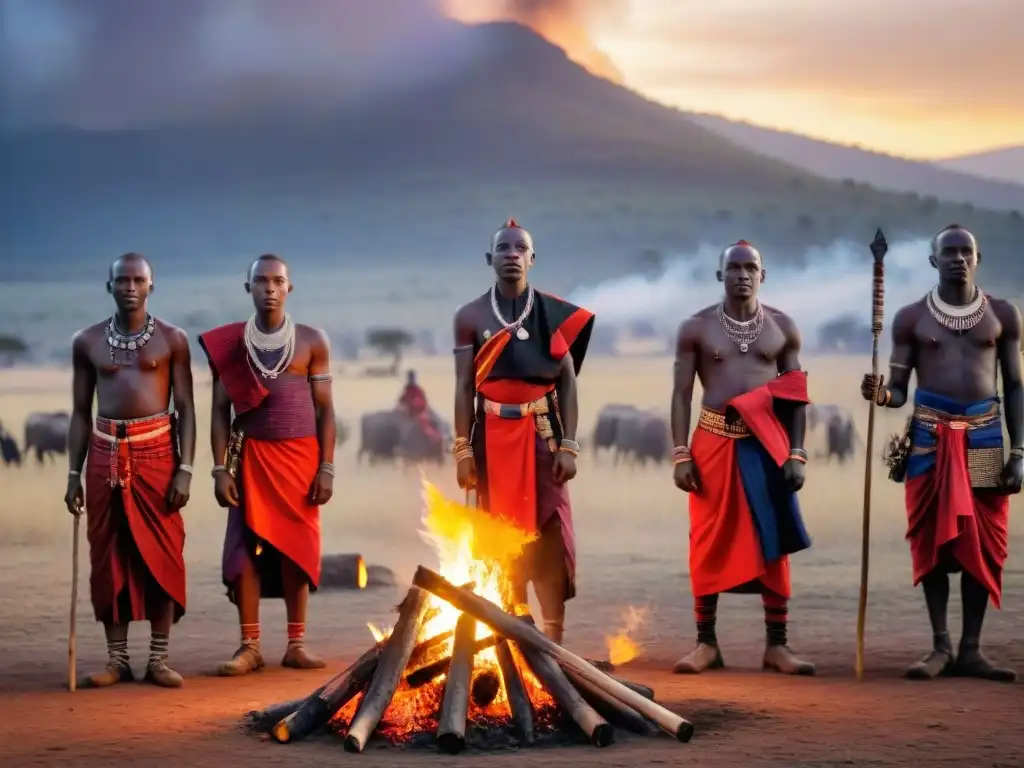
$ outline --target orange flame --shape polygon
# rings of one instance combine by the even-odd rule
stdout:
[[[617,666],[625,664],[639,657],[642,653],[642,648],[635,636],[647,621],[647,609],[639,609],[629,605],[624,618],[624,627],[615,635],[611,635],[606,637],[609,660],[612,664]]]
[[[445,498],[441,492],[424,478],[423,483],[424,510],[421,534],[438,554],[440,574],[454,584],[472,584],[476,594],[519,614],[528,612],[528,606],[511,604],[510,582],[506,575],[513,561],[535,537],[481,510]],[[435,730],[443,696],[445,676],[441,675],[435,681],[414,689],[403,680],[382,719],[380,731],[391,740],[402,741],[419,732]],[[421,642],[455,630],[460,611],[446,601],[431,595],[428,604],[428,619],[421,627],[417,638]],[[471,702],[468,719],[504,720],[511,716],[503,684],[492,702]],[[536,712],[553,705],[553,700],[518,654],[512,653]],[[474,680],[485,673],[501,675],[494,647],[477,653],[474,664]],[[431,658],[424,660],[424,665],[449,657],[455,644],[453,637],[440,644]],[[350,721],[358,706],[358,697],[336,715],[333,722],[337,728]],[[377,643],[389,636],[392,630],[367,623],[368,629]],[[476,640],[485,639],[493,634],[489,626],[477,623]]]

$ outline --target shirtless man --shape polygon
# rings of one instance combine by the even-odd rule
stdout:
[[[566,483],[576,476],[578,404],[576,382],[592,333],[594,314],[556,297],[536,290],[526,280],[535,258],[532,235],[511,219],[494,234],[486,262],[495,272],[495,282],[486,293],[457,310],[454,320],[456,383],[454,420],[456,437],[454,450],[459,486],[478,489],[477,502],[483,509],[536,536],[514,567],[512,602],[527,603],[527,584],[532,581],[542,613],[545,633],[556,642],[562,642],[566,601],[575,595],[575,549],[572,512]]]
[[[333,496],[335,432],[329,341],[323,330],[294,323],[284,307],[292,286],[286,261],[268,253],[255,260],[249,268],[245,289],[253,298],[255,312],[248,322],[237,322],[208,331],[199,337],[214,376],[211,429],[216,499],[229,511],[222,566],[229,599],[238,606],[242,646],[217,671],[222,676],[242,675],[264,667],[260,644],[259,604],[261,597],[283,598],[286,604],[288,645],[281,665],[298,669],[321,669],[325,663],[307,651],[304,644],[308,594],[319,585],[321,566],[320,507]]]
[[[724,284],[724,302],[705,308],[681,324],[677,339],[672,411],[674,481],[677,487],[690,494],[690,570],[697,626],[697,647],[675,665],[674,672],[691,674],[724,666],[715,630],[718,595],[723,592],[761,593],[768,635],[763,668],[788,674],[813,675],[815,665],[797,658],[787,646],[787,607],[791,593],[788,555],[810,547],[795,495],[803,487],[807,455],[803,448],[807,394],[806,375],[800,368],[801,337],[795,323],[784,313],[760,303],[757,294],[766,274],[760,252],[746,241],[739,241],[721,254],[717,279]],[[704,395],[697,428],[688,446],[694,378],[700,378]]]
[[[926,680],[945,673],[999,681],[1015,681],[1015,671],[993,666],[980,651],[980,638],[988,600],[1000,608],[1003,569],[1008,547],[1009,495],[1020,492],[1024,470],[1024,393],[1021,360],[1022,316],[1011,302],[988,296],[974,282],[981,257],[974,235],[954,223],[935,236],[929,262],[938,272],[938,285],[922,299],[899,310],[894,317],[889,381],[865,375],[861,395],[883,407],[900,408],[907,403],[911,372],[917,373],[910,435],[913,449],[894,469],[893,479],[906,481],[906,505],[914,584],[922,584],[933,635],[933,650],[907,669],[907,678]],[[958,654],[954,655],[947,623],[950,572],[960,572],[963,625]],[[1012,447],[1004,459],[1002,421],[997,386],[997,365],[1002,377],[1006,427]]]
[[[167,666],[170,628],[185,613],[186,575],[183,553],[185,534],[180,510],[189,499],[196,433],[189,343],[185,332],[147,314],[147,299],[154,289],[152,268],[143,256],[131,252],[112,262],[107,287],[117,308],[113,317],[79,331],[73,338],[73,411],[68,436],[69,470],[65,501],[68,511],[75,516],[86,510],[91,569],[91,597],[96,619],[104,624],[108,653],[107,667],[83,681],[84,686],[103,687],[134,679],[127,650],[128,622],[148,620],[151,626],[150,656],[144,679],[162,687],[181,687],[183,678]],[[84,491],[82,471],[88,455]],[[173,396],[174,413],[167,413]],[[94,398],[98,416],[93,420]]]

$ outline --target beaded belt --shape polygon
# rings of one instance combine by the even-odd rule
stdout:
[[[531,402],[519,404],[507,404],[494,402],[481,397],[480,400],[482,412],[505,419],[515,419],[533,417],[535,421],[538,434],[546,441],[550,450],[555,451],[557,447],[550,418],[551,410],[547,396]],[[557,409],[554,415],[558,418]]]
[[[95,428],[93,431],[94,436],[110,443],[124,442],[131,443],[140,443],[150,440],[167,433],[172,429],[169,423],[147,432],[120,437],[102,432]],[[116,424],[117,422],[111,422]]]
[[[911,420],[911,429],[918,428],[931,435],[936,434],[938,424],[943,424],[956,431],[970,431],[992,426],[1000,422],[1001,414],[998,404],[994,403],[986,413],[973,415],[952,415],[945,412],[922,406],[916,406]],[[1000,486],[1001,476],[1005,463],[1004,449],[1000,446],[977,448],[968,447],[966,451],[968,473],[973,488],[995,488]],[[935,454],[937,445],[927,446],[912,444],[911,454],[916,456]]]
[[[698,427],[717,436],[733,439],[740,439],[748,437],[752,434],[746,424],[739,418],[728,421],[724,413],[703,407],[699,416]]]

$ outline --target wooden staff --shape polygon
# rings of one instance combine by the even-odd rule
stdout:
[[[877,392],[869,404],[866,447],[863,509],[860,589],[858,607],[856,664],[856,679],[863,679],[864,667],[864,641],[868,586],[870,537],[870,520],[874,429],[877,400]],[[876,381],[879,375],[879,340],[883,329],[884,307],[884,258],[889,247],[882,230],[878,229],[870,247],[873,259],[872,324],[872,375]]]
[[[74,516],[73,525],[73,546],[72,579],[69,626],[68,655],[68,684],[70,692],[76,691],[77,664],[76,643],[76,615],[79,569],[79,534],[82,511]]]

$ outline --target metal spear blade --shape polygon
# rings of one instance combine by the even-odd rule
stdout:
[[[876,232],[874,239],[869,246],[876,263],[881,263],[888,251],[888,244],[884,234],[880,227]]]

